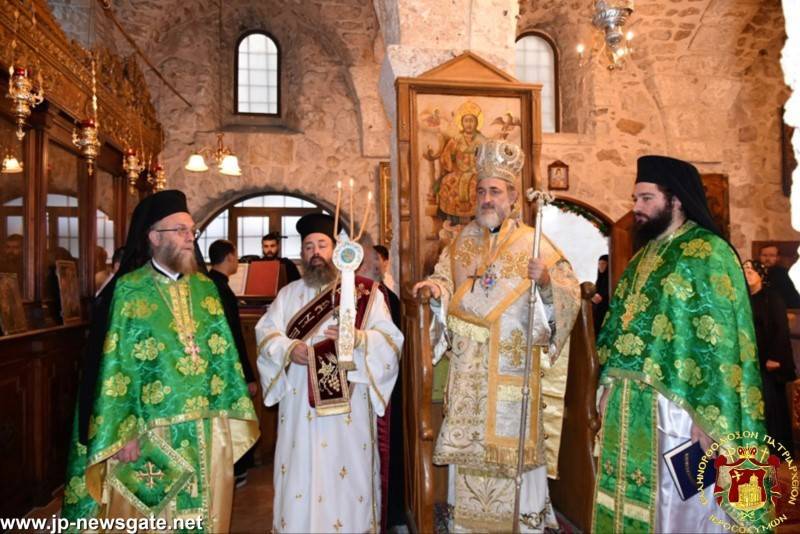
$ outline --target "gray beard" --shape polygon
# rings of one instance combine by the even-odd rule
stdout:
[[[189,275],[198,272],[198,266],[194,253],[187,253],[170,244],[166,244],[153,251],[153,256],[158,263],[174,272],[185,275]]]
[[[308,285],[314,288],[321,288],[336,280],[337,270],[331,263],[325,262],[325,265],[319,266],[308,263],[304,261],[303,264],[304,269],[303,278]]]
[[[476,220],[480,226],[491,230],[500,226],[504,222],[505,218],[495,209],[490,212],[481,212],[476,216]]]

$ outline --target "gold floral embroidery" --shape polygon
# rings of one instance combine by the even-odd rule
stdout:
[[[722,374],[723,380],[725,384],[734,389],[739,388],[743,374],[740,366],[736,364],[721,364],[719,368]]]
[[[475,239],[465,239],[464,241],[457,244],[455,248],[455,252],[453,256],[455,262],[460,266],[464,268],[468,267],[473,263],[478,247]]]
[[[645,358],[643,365],[643,372],[648,375],[660,381],[663,380],[663,373],[660,365],[654,361],[650,358]]]
[[[627,329],[629,325],[636,317],[640,313],[645,311],[650,304],[650,300],[646,295],[636,292],[629,295],[625,301],[624,305],[625,307],[625,311],[621,318],[623,329]]]
[[[131,378],[120,372],[118,372],[103,382],[105,396],[113,397],[121,397],[126,395],[127,391],[127,386],[131,383]]]
[[[527,267],[530,254],[526,251],[516,253],[507,252],[502,255],[499,260],[501,264],[500,276],[503,278],[527,278]]]
[[[630,333],[619,336],[615,342],[615,347],[623,356],[641,355],[642,351],[644,348],[644,342],[639,337],[631,333]]]
[[[207,398],[202,396],[198,396],[191,398],[187,399],[184,406],[184,412],[191,412],[205,409],[209,407],[209,402]]]
[[[341,523],[340,519],[337,518],[336,523],[333,524],[333,527],[337,533],[342,529],[344,525]]]
[[[683,255],[687,257],[695,257],[701,259],[709,257],[712,252],[712,245],[707,241],[701,238],[696,238],[686,243],[682,243],[680,247],[683,251]]]
[[[702,372],[696,362],[691,358],[684,359],[678,359],[673,363],[678,371],[678,378],[683,381],[686,382],[692,386],[696,386],[703,382]]]
[[[740,331],[738,337],[739,344],[740,348],[740,361],[745,362],[754,361],[756,356],[755,344],[753,343],[745,333]]]
[[[64,490],[64,499],[67,504],[75,504],[88,495],[85,483],[85,479],[82,477],[75,476],[70,479]]]
[[[134,345],[132,353],[135,358],[142,360],[154,360],[159,354],[159,353],[165,349],[165,344],[157,341],[155,338],[151,337]]]
[[[610,355],[610,348],[605,346],[597,347],[597,354],[600,364],[602,365],[606,363]]]
[[[218,355],[225,353],[229,345],[226,339],[215,332],[208,340],[208,344],[211,349],[212,354]]]
[[[244,377],[243,368],[241,363],[240,362],[236,362],[234,365],[234,367],[238,373],[241,377]]]
[[[244,413],[252,416],[255,412],[251,399],[247,396],[241,396],[237,401],[233,403],[232,408],[235,411]]]
[[[183,375],[199,375],[205,373],[208,363],[206,360],[198,357],[186,356],[179,359],[176,365],[176,369]]]
[[[651,334],[655,337],[661,338],[667,341],[671,341],[674,337],[674,326],[666,315],[662,314],[659,314],[654,317],[651,329]]]
[[[742,404],[750,417],[755,420],[760,420],[764,418],[764,403],[761,390],[755,386],[750,386],[747,390],[746,395],[742,397]]]
[[[518,329],[514,329],[511,333],[508,339],[501,341],[499,345],[500,352],[511,357],[511,364],[516,367],[520,367],[523,362],[523,358],[526,348],[526,341],[522,330]]]
[[[343,479],[347,476],[348,472],[346,468],[346,466],[343,466],[339,473],[339,476]]]
[[[79,457],[80,456],[84,456],[86,455],[88,451],[87,447],[79,442],[76,442],[76,451]]]
[[[706,342],[712,345],[716,345],[718,340],[722,335],[722,329],[710,315],[704,315],[703,316],[694,318],[692,322],[696,329],[696,334],[697,338]]]
[[[96,435],[98,431],[100,426],[104,423],[104,416],[91,416],[89,420],[88,431],[88,438],[93,439]]]
[[[719,417],[721,412],[718,406],[712,405],[706,406],[701,406],[697,408],[698,414],[706,419],[710,422],[714,423]]]
[[[211,296],[207,296],[202,300],[201,307],[207,310],[210,315],[221,315],[224,311],[221,302],[216,298]]]
[[[621,280],[614,292],[614,297],[621,298],[627,291],[629,285],[629,281],[626,277],[626,279]]]
[[[143,299],[138,299],[130,301],[124,303],[121,312],[122,315],[127,318],[136,318],[141,319],[149,317],[157,308],[157,305],[149,302]]]
[[[119,334],[116,332],[111,332],[106,336],[103,347],[103,352],[107,354],[112,352],[116,350],[118,344],[119,338]]]
[[[129,415],[126,419],[121,422],[118,428],[118,436],[120,439],[129,437],[134,431],[137,427],[137,418],[133,415]]]
[[[716,294],[733,302],[736,301],[736,294],[730,278],[727,274],[712,274],[710,278],[711,283],[716,293]]]
[[[665,293],[675,297],[682,301],[686,300],[694,294],[694,291],[690,282],[685,279],[678,273],[671,273],[661,281],[661,284]]]
[[[214,375],[211,380],[210,386],[211,394],[215,396],[219,395],[223,390],[225,386],[225,382],[218,375]]]
[[[142,402],[145,404],[150,404],[154,405],[162,402],[167,394],[171,393],[172,389],[168,386],[164,386],[160,380],[144,385],[142,389]]]
[[[716,420],[714,424],[716,429],[720,433],[726,433],[730,430],[730,426],[727,417],[720,415]]]

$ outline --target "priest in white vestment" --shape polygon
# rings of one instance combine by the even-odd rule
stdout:
[[[415,293],[424,286],[431,290],[433,316],[432,333],[435,361],[447,352],[450,364],[443,421],[433,456],[434,464],[449,464],[449,531],[511,531],[514,524],[515,484],[527,336],[532,336],[534,347],[530,377],[531,394],[526,425],[520,508],[520,527],[523,532],[543,532],[546,527],[557,527],[547,488],[548,470],[555,475],[563,412],[569,337],[581,302],[578,281],[565,257],[543,235],[540,258],[532,258],[534,230],[512,215],[525,154],[518,146],[507,142],[490,141],[479,147],[476,160],[478,181],[476,218],[464,227],[452,243],[443,250],[432,276],[414,286]],[[537,282],[534,330],[528,333],[529,295],[532,280]]]
[[[338,337],[336,305],[331,298],[337,279],[337,269],[332,265],[334,225],[332,216],[314,214],[302,217],[297,226],[302,238],[303,278],[284,287],[256,326],[258,349],[258,368],[267,407],[279,403],[278,439],[274,463],[274,504],[273,529],[277,532],[378,532],[380,525],[380,480],[376,417],[383,415],[399,372],[403,335],[394,325],[382,292],[367,279],[356,277],[357,308],[356,341],[354,356],[355,370],[341,371],[334,360],[319,359],[323,346]],[[328,380],[338,375],[348,384],[349,398],[341,398],[348,392]],[[313,367],[319,362],[319,382],[309,378],[309,362]]]

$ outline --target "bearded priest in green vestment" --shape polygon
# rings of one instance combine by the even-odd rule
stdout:
[[[747,431],[764,436],[764,406],[749,297],[738,255],[720,233],[711,216],[698,170],[687,162],[660,156],[645,156],[639,159],[634,195],[635,236],[642,247],[628,265],[617,286],[597,342],[603,392],[600,403],[602,424],[592,532],[711,532],[723,530],[711,517],[733,523],[715,502],[714,483],[683,501],[663,455],[682,445],[698,441],[704,453],[716,442],[722,445],[743,445],[735,440],[727,441],[728,434]]]
[[[98,298],[95,306],[68,463],[62,516],[73,522],[72,529],[86,529],[78,520],[92,518],[142,519],[153,516],[166,519],[167,530],[184,525],[176,520],[192,520],[206,532],[229,531],[233,491],[233,463],[254,444],[259,435],[258,424],[228,323],[214,283],[198,270],[194,224],[181,191],[162,191],[141,201],[134,212],[120,269]]]
[[[431,306],[435,318],[431,327],[436,362],[446,353],[450,363],[443,421],[434,452],[433,463],[449,465],[448,503],[451,507],[450,530],[455,532],[472,531],[510,532],[514,524],[515,487],[527,336],[532,336],[530,398],[525,435],[519,523],[523,532],[540,532],[557,525],[548,494],[547,476],[556,474],[562,419],[570,335],[580,304],[579,285],[570,265],[557,248],[543,235],[540,258],[532,258],[535,231],[512,213],[525,153],[513,143],[492,140],[480,146],[477,153],[477,215],[443,251],[431,277],[415,285],[414,292],[428,286],[432,294]],[[530,285],[535,279],[538,291],[532,312],[529,307]],[[534,331],[528,332],[528,313],[534,313]]]

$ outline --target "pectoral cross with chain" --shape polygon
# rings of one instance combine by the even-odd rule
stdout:
[[[155,485],[154,479],[160,479],[164,477],[164,473],[159,470],[152,462],[148,461],[145,465],[145,470],[137,472],[136,475],[139,480],[147,479],[147,482],[145,482],[148,488],[152,489]]]

